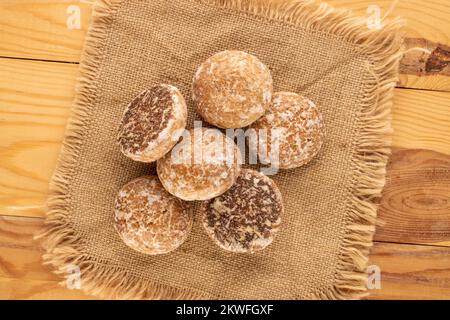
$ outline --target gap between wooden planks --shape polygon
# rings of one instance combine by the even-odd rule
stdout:
[[[381,270],[381,289],[372,289],[370,299],[450,299],[450,247],[375,243],[370,259],[370,265],[378,265]],[[51,273],[49,268],[41,264],[41,251],[37,243],[32,240],[33,235],[42,224],[42,218],[7,217],[0,217],[0,299],[94,299],[78,290],[69,290],[57,284],[62,280]]]
[[[84,39],[89,23],[93,0],[80,1],[68,0],[3,0],[0,5],[0,56],[47,60],[78,62]],[[328,0],[327,2],[336,7],[350,9],[356,14],[362,17],[367,17],[371,21],[378,19],[382,22],[384,17],[402,17],[406,20],[405,35],[407,48],[417,47],[428,50],[428,54],[421,51],[413,51],[405,55],[400,69],[401,73],[399,86],[403,87],[450,91],[450,6],[448,0],[378,0],[374,2],[370,0]]]

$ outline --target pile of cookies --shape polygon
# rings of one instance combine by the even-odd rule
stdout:
[[[137,251],[150,255],[167,253],[176,249],[187,239],[193,224],[193,201],[202,201],[200,207],[202,223],[206,232],[217,245],[231,252],[252,253],[265,248],[272,242],[280,226],[283,209],[282,195],[273,180],[258,171],[241,168],[243,157],[234,140],[217,129],[209,128],[197,128],[186,130],[187,116],[186,102],[179,90],[174,86],[163,84],[154,86],[138,95],[126,108],[118,131],[118,143],[123,154],[133,160],[147,163],[156,161],[158,176],[143,176],[128,183],[119,190],[115,203],[114,225],[125,244]],[[281,169],[295,168],[305,165],[317,154],[323,143],[324,129],[321,113],[313,102],[307,98],[294,93],[284,92],[273,93],[273,81],[269,70],[257,57],[241,51],[224,51],[214,55],[200,65],[193,78],[192,97],[197,113],[210,124],[222,129],[245,128],[255,133],[257,138],[248,143],[249,152],[255,154],[266,163]],[[284,133],[275,139],[275,129]]]

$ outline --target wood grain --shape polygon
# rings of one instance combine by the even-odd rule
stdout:
[[[409,38],[423,38],[427,40],[444,44],[450,44],[450,21],[448,17],[450,10],[450,3],[446,0],[402,0],[398,1],[392,0],[378,0],[374,1],[360,0],[327,0],[327,2],[336,7],[341,8],[349,8],[356,14],[360,16],[369,16],[373,15],[374,11],[367,12],[370,5],[377,5],[380,9],[380,15],[382,19],[388,13],[387,19],[394,17],[401,17],[406,20],[405,33]]]
[[[0,59],[0,78],[9,80],[0,82],[0,177],[0,213],[10,215],[43,216],[49,180],[55,165],[62,141],[66,122],[70,113],[76,74],[78,66],[71,64],[51,63],[4,59]]]
[[[380,219],[384,221],[384,225],[377,228],[375,240],[387,242],[412,243],[441,245],[450,246],[450,156],[427,150],[402,150],[395,150],[390,160],[388,167],[387,183],[384,189],[379,214]]]
[[[447,76],[450,76],[450,47],[448,46],[422,39],[408,38],[405,40],[406,52],[403,58],[402,71],[405,73],[420,75],[428,75],[439,74]],[[411,50],[415,48],[423,48],[423,51]]]
[[[361,16],[374,17],[375,9],[380,8],[380,18],[401,17],[407,22],[404,28],[405,40],[405,48],[408,52],[401,61],[399,87],[435,90],[450,91],[450,68],[448,60],[450,53],[447,48],[450,44],[450,3],[446,0],[398,0],[379,0],[375,1],[357,0],[328,0],[329,3],[337,7],[350,8],[357,14]],[[411,50],[411,48],[417,48],[422,50]],[[423,49],[430,52],[425,53]]]
[[[78,65],[7,59],[0,58],[0,78],[9,80],[0,83],[0,156],[2,160],[0,164],[0,213],[6,215],[33,216],[43,216],[45,211],[45,202],[47,197],[48,183],[56,163],[73,97],[75,81]],[[445,154],[450,154],[450,93],[397,89],[393,109],[393,126],[395,130],[393,141],[395,147],[433,150]]]
[[[400,69],[400,86],[412,88],[429,88],[435,90],[450,91],[450,46],[445,45],[424,39],[414,38],[405,38],[405,54],[401,62]],[[425,50],[417,50],[418,47]]]
[[[381,289],[371,290],[371,294],[370,299],[417,299],[450,300],[450,248],[446,247],[427,246],[383,243],[375,243],[370,259],[371,264],[379,266],[381,273]]]
[[[4,217],[0,216],[0,299],[92,299],[92,297],[84,295],[80,290],[70,290],[59,285],[61,279],[51,273],[49,268],[42,265],[41,256],[42,252],[37,242],[33,240],[34,234],[42,227],[43,219],[28,218],[20,217]]]
[[[32,240],[32,235],[42,226],[42,218],[0,217],[0,299],[92,299],[93,297],[85,295],[80,290],[70,290],[58,285],[59,279],[51,273],[49,269],[41,264],[41,251],[37,243]],[[371,290],[371,299],[411,299],[415,298],[432,299],[450,299],[450,248],[414,245],[405,245],[376,243],[372,251],[370,264],[379,266],[381,270],[381,289]]]
[[[46,280],[42,281],[36,280],[18,279],[4,278],[0,277],[0,299],[5,300],[25,300],[29,299],[36,300],[93,300],[97,298],[86,295],[80,290],[70,290],[61,286],[55,281],[50,281]]]
[[[78,62],[85,35],[89,24],[91,12],[91,1],[59,0],[2,0],[0,3],[0,37],[2,40],[0,43],[0,56],[10,57]],[[70,29],[67,25],[67,21],[71,14],[67,12],[68,8],[74,5],[79,6],[81,13],[80,29]]]
[[[398,148],[419,149],[427,149],[446,154],[450,154],[450,93],[420,90],[402,89],[395,90],[394,103],[392,110],[392,125],[394,130],[393,141],[393,146]]]
[[[91,0],[80,1],[68,0],[3,0],[0,5],[0,56],[36,59],[78,62],[86,32],[89,25],[91,9]],[[372,17],[376,12],[368,10],[369,6],[375,5],[379,7],[379,16],[381,20],[387,13],[389,17],[402,16],[407,22],[405,29],[406,37],[429,43],[434,43],[441,48],[450,45],[450,18],[450,6],[448,0],[416,0],[400,1],[394,6],[396,1],[390,0],[378,0],[374,3],[370,0],[328,0],[330,4],[338,8],[350,8],[359,16]],[[450,80],[446,72],[421,73],[407,71],[411,65],[411,58],[420,60],[422,51],[410,53],[401,69],[403,73],[400,78],[400,86],[405,87],[450,91]],[[71,14],[67,12],[68,7],[76,5],[80,8],[80,29],[70,29],[67,25],[67,21]],[[413,60],[412,65],[416,65],[415,69],[419,69],[422,62]]]

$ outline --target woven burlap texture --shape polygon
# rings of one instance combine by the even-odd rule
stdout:
[[[400,22],[388,22],[379,30],[367,29],[364,20],[312,1],[200,0],[102,1],[95,3],[92,21],[81,62],[76,98],[59,162],[52,180],[45,230],[39,235],[46,250],[44,261],[63,277],[70,277],[74,265],[81,269],[81,286],[85,292],[107,298],[196,298],[265,299],[358,298],[366,294],[366,265],[376,221],[376,202],[384,185],[385,167],[389,153],[390,111],[402,44],[397,32]],[[113,227],[113,203],[119,188],[132,179],[155,171],[152,166],[134,162],[122,156],[116,143],[117,128],[126,104],[142,90],[161,82],[177,86],[188,102],[191,125],[195,114],[190,96],[191,81],[197,66],[212,54],[225,49],[243,50],[257,56],[271,69],[276,91],[293,91],[309,97],[320,106],[326,126],[326,141],[319,155],[305,167],[281,172],[273,178],[283,194],[285,205],[281,233],[267,249],[251,255],[227,253],[211,242],[203,230],[196,211],[194,227],[187,241],[176,251],[168,255],[146,256],[132,250],[123,244]]]

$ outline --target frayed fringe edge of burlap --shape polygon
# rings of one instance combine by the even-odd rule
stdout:
[[[390,153],[390,114],[393,92],[397,79],[398,64],[401,56],[401,38],[397,32],[402,24],[399,20],[388,22],[379,30],[368,30],[365,20],[353,16],[349,11],[337,10],[323,3],[319,4],[314,1],[278,1],[274,4],[268,0],[189,0],[217,6],[270,21],[334,35],[346,41],[360,45],[361,54],[367,56],[369,75],[364,79],[365,88],[359,126],[360,134],[353,143],[356,149],[353,159],[354,174],[347,210],[347,227],[342,237],[339,262],[333,283],[330,287],[299,298],[314,299],[357,299],[367,295],[367,263],[376,223],[377,200],[384,185],[386,164]],[[96,101],[97,79],[104,52],[103,48],[112,22],[123,0],[99,0],[94,6],[92,23],[89,30],[80,66],[80,73],[72,115],[68,125],[58,164],[51,182],[47,216],[43,230],[35,237],[41,241],[46,252],[43,256],[44,263],[53,267],[55,272],[66,279],[60,283],[65,286],[73,266],[80,267],[81,288],[84,292],[104,298],[129,299],[208,299],[221,297],[181,288],[174,288],[138,278],[130,272],[92,258],[85,252],[83,240],[74,230],[68,216],[70,209],[70,184],[76,168],[77,158],[83,142],[83,137],[89,125],[89,115]]]

